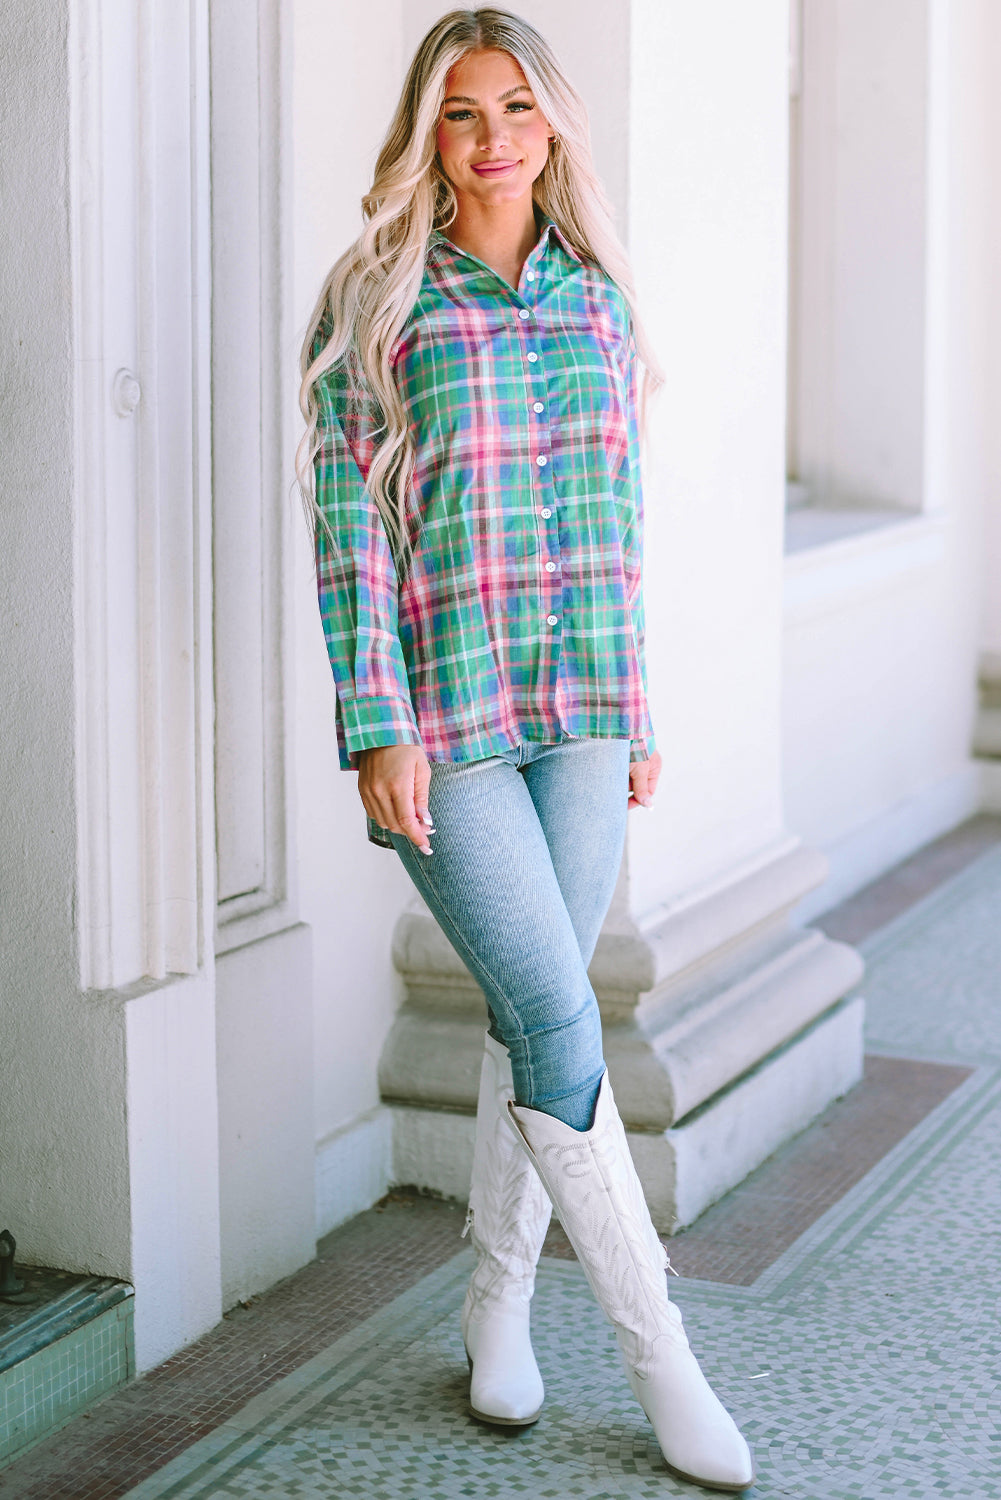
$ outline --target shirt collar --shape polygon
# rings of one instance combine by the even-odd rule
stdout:
[[[538,261],[548,252],[550,240],[555,240],[571,259],[578,264],[582,264],[581,256],[573,247],[565,234],[550,216],[542,214],[539,238],[527,258],[527,263]],[[443,245],[461,254],[459,250],[442,230],[434,229],[428,238],[428,247]]]
[[[571,244],[566,234],[551,217],[543,215],[540,235],[539,246],[549,239],[555,239],[570,257],[577,263],[582,264],[581,257]]]

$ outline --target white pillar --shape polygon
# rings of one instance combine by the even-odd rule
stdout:
[[[654,811],[632,811],[624,872],[590,972],[602,1007],[609,1070],[651,1206],[662,1230],[689,1222],[860,1077],[862,1000],[842,1000],[862,970],[853,950],[788,924],[789,911],[824,875],[824,862],[783,826],[780,737],[786,313],[787,5],[779,0],[748,7],[739,0],[624,0],[607,22],[629,30],[627,233],[645,322],[667,376],[652,412],[645,471],[647,650],[651,705],[664,771]],[[482,1039],[482,1000],[425,912],[415,905],[397,925],[395,953],[409,993],[382,1055],[383,1096],[397,1105],[396,1176],[461,1193],[468,1178],[469,1118]],[[594,100],[594,114],[620,108],[613,91]]]
[[[28,59],[8,144],[17,235],[0,302],[5,348],[22,352],[21,403],[7,449],[3,599],[15,697],[4,716],[2,859],[7,1039],[0,1090],[4,1213],[26,1262],[112,1275],[134,1282],[137,1366],[146,1369],[213,1326],[227,1302],[292,1271],[315,1253],[309,933],[295,920],[287,770],[291,640],[285,494],[293,438],[283,307],[282,92],[284,53],[276,7],[212,6],[213,24],[235,22],[250,46],[216,53],[227,85],[210,90],[209,2],[86,0],[72,7],[31,6],[3,32],[12,54]],[[208,182],[233,139],[251,180],[229,170]],[[230,406],[235,366],[253,373]]]

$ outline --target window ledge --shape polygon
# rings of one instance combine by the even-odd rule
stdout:
[[[784,572],[784,607],[787,624],[855,605],[865,597],[881,593],[907,575],[939,563],[944,556],[947,518],[943,512],[924,514],[885,509],[822,511],[818,508],[812,512],[812,532],[803,527],[799,534],[802,544],[786,554]],[[804,516],[803,510],[789,514],[788,521]],[[837,526],[840,519],[856,524]]]
[[[787,508],[785,526],[785,553],[787,557],[877,530],[913,521],[918,517],[917,513],[894,507],[843,507],[797,506]]]

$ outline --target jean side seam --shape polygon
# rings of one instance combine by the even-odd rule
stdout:
[[[450,923],[455,930],[460,945],[465,955],[467,963],[482,975],[487,973],[485,967],[472,951],[449,913],[447,913]],[[524,1045],[527,1039],[515,1007],[506,992],[488,975],[491,984],[506,1004],[515,1023],[519,1039]],[[422,865],[416,865],[422,883],[434,896],[436,901],[444,908],[444,903],[428,879]],[[525,1065],[529,1078],[530,1093],[534,1096],[534,1080],[532,1068],[526,1045],[525,1050]]]

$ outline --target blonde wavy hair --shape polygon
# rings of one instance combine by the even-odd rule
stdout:
[[[307,426],[296,453],[296,474],[315,548],[318,525],[334,546],[329,527],[316,502],[313,463],[322,442],[317,430],[316,381],[341,361],[358,375],[381,411],[382,424],[367,478],[367,489],[380,513],[397,563],[408,556],[407,499],[415,463],[406,414],[393,379],[390,357],[419,295],[429,235],[453,222],[457,209],[455,192],[438,159],[436,140],[449,70],[471,51],[500,50],[517,60],[541,110],[556,134],[546,165],[533,187],[536,206],[554,221],[580,256],[598,266],[616,283],[630,306],[637,350],[643,369],[641,409],[663,379],[638,318],[630,264],[613,228],[610,207],[593,167],[586,109],[545,39],[524,19],[499,8],[457,9],[443,16],[423,38],[410,65],[398,106],[377,160],[372,188],[361,200],[365,225],[358,239],[339,258],[324,283],[307,329],[300,358],[300,407]]]

